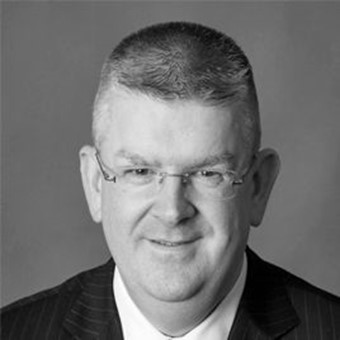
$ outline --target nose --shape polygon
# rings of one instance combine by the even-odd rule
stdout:
[[[195,215],[196,209],[194,205],[190,202],[186,196],[186,183],[183,183],[183,178],[179,177],[172,177],[168,176],[162,181],[160,190],[155,199],[153,210],[153,215],[165,225],[170,226],[175,226],[187,220]]]

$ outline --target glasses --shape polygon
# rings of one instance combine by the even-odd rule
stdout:
[[[204,198],[218,200],[231,199],[236,193],[235,187],[243,184],[253,164],[253,160],[248,168],[244,171],[242,175],[237,176],[236,172],[231,170],[223,171],[207,169],[202,169],[181,173],[168,173],[152,167],[138,166],[125,168],[115,171],[107,167],[102,160],[98,150],[95,154],[99,167],[105,180],[111,182],[119,184],[126,192],[135,193],[142,193],[144,197],[157,195],[160,191],[164,182],[167,177],[176,177],[181,179],[182,184],[186,186],[186,191],[189,196],[195,195],[199,195]]]

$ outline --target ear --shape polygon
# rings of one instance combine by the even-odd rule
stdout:
[[[82,180],[83,186],[89,209],[93,220],[98,223],[102,221],[101,206],[101,195],[102,177],[95,158],[95,149],[90,146],[83,146],[79,152],[80,160],[80,169]]]
[[[270,149],[262,149],[257,155],[256,162],[254,166],[255,168],[252,178],[253,182],[253,188],[251,200],[252,204],[251,210],[250,221],[252,226],[257,226],[261,223],[271,191],[276,179],[279,172],[280,166],[280,162],[278,154],[274,150]]]

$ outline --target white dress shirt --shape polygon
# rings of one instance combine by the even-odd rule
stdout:
[[[183,336],[174,338],[177,340],[223,340],[227,339],[232,326],[245,284],[247,269],[247,260],[245,255],[240,275],[229,294],[225,297],[214,311],[196,327]],[[172,338],[161,333],[148,321],[130,297],[125,286],[117,267],[116,266],[114,275],[113,284],[114,293],[123,331],[124,340],[139,340],[143,339],[154,340],[167,340]]]

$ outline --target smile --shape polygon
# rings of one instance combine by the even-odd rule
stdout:
[[[176,241],[176,242],[164,240],[154,240],[154,239],[150,241],[153,243],[162,246],[172,248],[181,246],[193,243],[196,240],[182,241]]]

